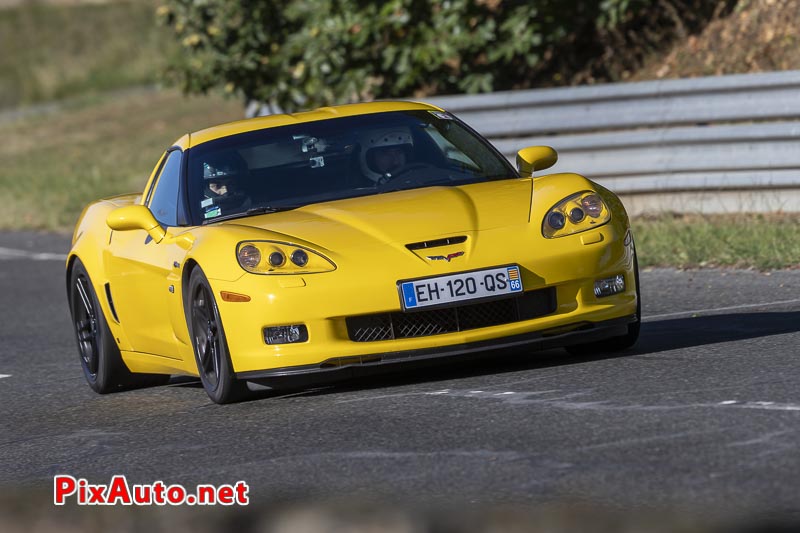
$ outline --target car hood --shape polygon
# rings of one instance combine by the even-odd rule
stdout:
[[[315,204],[289,211],[232,220],[222,224],[261,229],[295,238],[330,249],[342,249],[357,241],[362,248],[370,242],[406,244],[439,237],[467,234],[503,227],[528,224],[532,199],[532,179],[509,179],[454,187],[429,187]]]

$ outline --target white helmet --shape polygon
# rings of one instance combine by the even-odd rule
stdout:
[[[360,156],[360,162],[362,171],[367,178],[374,182],[379,183],[384,181],[389,177],[387,173],[383,172],[376,166],[375,159],[375,155],[380,149],[388,147],[398,147],[403,149],[408,157],[413,146],[413,138],[410,132],[405,128],[391,128],[393,129],[375,130],[366,133],[362,138]]]

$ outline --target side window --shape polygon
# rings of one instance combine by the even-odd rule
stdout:
[[[155,185],[155,189],[149,204],[149,208],[158,222],[165,226],[178,226],[178,205],[182,152],[178,149],[169,154]]]
[[[169,153],[170,152],[165,152],[161,157],[158,162],[156,168],[154,168],[152,175],[156,177],[149,185],[148,190],[147,188],[144,204],[149,206],[153,192],[155,188],[155,183],[157,182],[157,178],[160,174]]]

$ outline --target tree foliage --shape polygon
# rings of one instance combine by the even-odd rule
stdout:
[[[654,4],[656,0],[516,0],[386,0],[381,2],[360,0],[164,0],[158,11],[159,18],[175,33],[184,50],[170,71],[187,92],[204,92],[219,85],[245,99],[272,103],[287,111],[324,105],[382,98],[493,91],[534,85],[537,73],[568,36],[586,32],[594,34],[599,27],[614,27],[631,13]]]

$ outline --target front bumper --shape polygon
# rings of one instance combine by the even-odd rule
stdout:
[[[260,382],[267,384],[276,383],[286,384],[292,378],[303,378],[310,380],[330,378],[336,380],[352,377],[359,368],[365,368],[475,354],[519,348],[537,351],[597,341],[626,334],[628,325],[637,320],[636,314],[597,323],[579,323],[547,330],[534,332],[498,339],[424,349],[378,353],[347,357],[334,357],[317,364],[278,368],[268,370],[240,372],[236,373],[237,379]]]

